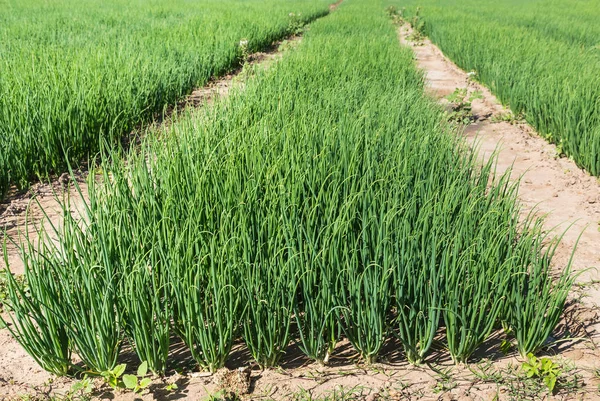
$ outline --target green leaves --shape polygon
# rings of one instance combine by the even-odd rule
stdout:
[[[131,390],[135,393],[139,393],[148,387],[153,381],[149,378],[145,377],[148,373],[148,364],[145,360],[139,366],[137,370],[137,375],[129,374],[123,374],[126,370],[126,365],[124,364],[117,365],[114,369],[108,370],[100,373],[100,376],[104,378],[105,382],[114,389],[121,388],[125,388]],[[83,389],[87,388],[85,379],[80,382]]]
[[[124,275],[119,293],[119,301],[126,324],[125,331],[131,339],[134,349],[140,360],[144,360],[144,367],[150,365],[150,369],[157,374],[164,374],[167,364],[171,333],[171,313],[172,306],[168,296],[168,281],[165,274],[161,272],[162,268],[160,258],[152,250],[148,258],[143,260],[143,266],[135,265],[132,270]],[[148,268],[148,260],[152,267]]]
[[[91,394],[94,390],[94,386],[92,381],[89,376],[85,375],[83,379],[76,381],[71,387],[71,392],[75,393],[79,393],[85,395]]]
[[[299,33],[304,24],[327,13],[328,0],[303,0],[292,3],[277,1],[229,1],[191,4],[178,0],[165,6],[147,3],[137,7],[123,0],[91,1],[84,8],[78,1],[64,0],[55,4],[50,9],[35,7],[36,1],[26,0],[15,5],[10,12],[2,11],[0,81],[0,199],[12,184],[25,189],[33,180],[67,172],[69,164],[75,166],[92,160],[104,142],[118,148],[122,136],[127,136],[142,123],[149,123],[169,105],[175,105],[195,88],[204,85],[213,75],[220,75],[238,65],[237,44],[241,38],[248,38],[247,52],[255,52],[290,34]],[[61,33],[55,34],[57,21],[61,21]]]
[[[511,291],[507,293],[508,321],[517,340],[517,346],[522,358],[531,353],[536,353],[545,345],[547,340],[558,323],[562,314],[569,292],[577,275],[571,273],[571,266],[574,250],[568,263],[557,279],[551,279],[550,263],[557,248],[559,239],[553,239],[547,240],[546,235],[542,234],[542,227],[539,221],[533,225],[525,225],[522,231],[529,234],[523,236],[522,240],[515,248],[515,256],[523,263],[523,268],[514,271],[510,278]]]
[[[443,120],[440,110],[423,92],[423,76],[414,68],[411,51],[398,46],[396,32],[376,4],[368,1],[346,2],[337,12],[313,24],[299,47],[266,71],[258,71],[242,90],[199,110],[173,116],[173,120],[126,155],[126,163],[118,153],[106,153],[101,177],[89,177],[88,201],[79,221],[64,206],[64,219],[44,241],[23,251],[32,273],[27,282],[44,303],[33,297],[32,308],[47,304],[57,324],[91,372],[104,372],[111,386],[121,384],[137,392],[148,387],[147,369],[161,375],[166,369],[171,334],[181,337],[200,369],[213,372],[226,364],[234,341],[243,339],[250,354],[263,369],[277,366],[294,340],[310,358],[326,364],[343,333],[366,363],[374,363],[391,335],[398,336],[411,363],[425,362],[434,337],[444,329],[446,344],[455,362],[464,362],[489,336],[499,320],[509,322],[522,349],[539,349],[555,326],[571,281],[568,271],[559,281],[552,281],[548,269],[553,255],[541,246],[545,238],[535,227],[542,221],[529,218],[521,227],[515,185],[509,183],[509,174],[495,178],[493,161],[483,165]],[[125,335],[143,363],[137,375],[125,375],[122,365],[115,367]],[[31,347],[32,354],[55,355],[40,347]],[[16,320],[27,323],[28,305]],[[41,340],[57,335],[43,332]],[[29,337],[15,333],[24,343]]]
[[[526,375],[527,378],[541,378],[550,392],[553,393],[556,387],[557,380],[562,373],[560,366],[552,361],[550,358],[544,357],[539,359],[531,353],[527,354],[527,360],[522,365],[522,369]]]
[[[65,322],[57,312],[56,308],[59,304],[64,291],[55,281],[51,267],[45,264],[42,257],[35,253],[33,243],[29,242],[20,246],[20,252],[24,262],[25,278],[33,287],[26,288],[23,284],[23,279],[16,278],[10,271],[5,271],[5,288],[7,292],[6,305],[11,325],[0,315],[0,322],[43,369],[58,376],[62,376],[69,373],[71,366],[71,357],[72,347]],[[8,258],[6,250],[6,242],[3,246],[4,263],[8,266]]]
[[[111,388],[116,389],[120,387],[121,383],[121,377],[126,369],[126,364],[120,364],[111,369],[106,370],[99,373],[101,377],[103,377],[105,381]]]
[[[127,374],[123,376],[123,383],[126,388],[131,390],[135,393],[141,392],[149,386],[153,381],[149,378],[145,378],[147,371],[148,367],[147,362],[143,362],[139,367],[136,375]]]
[[[587,50],[597,45],[600,30],[595,22],[600,18],[597,5],[590,3],[574,8],[565,3],[543,0],[544,16],[539,16],[540,3],[535,1],[474,2],[470,1],[447,2],[442,0],[410,0],[392,2],[406,7],[414,15],[413,24],[417,25],[425,17],[424,33],[454,62],[466,71],[477,70],[477,80],[487,85],[503,103],[509,105],[515,115],[525,114],[527,120],[540,134],[559,147],[559,154],[564,153],[592,175],[600,176],[600,81],[597,53]],[[422,8],[421,16],[414,10]]]
[[[135,389],[138,385],[138,380],[136,376],[128,374],[129,375],[124,375],[122,380],[126,388],[131,389]]]
[[[148,365],[147,361],[143,361],[138,368],[137,372],[137,376],[142,377],[146,376],[148,372]]]

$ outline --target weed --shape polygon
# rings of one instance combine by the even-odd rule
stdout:
[[[249,41],[246,39],[242,39],[239,43],[240,63],[244,65],[249,61],[250,52],[249,45]]]
[[[392,5],[389,5],[385,10],[387,14],[392,20],[395,25],[400,26],[404,24],[405,23],[404,16],[405,10],[404,6],[400,11],[396,6]]]
[[[298,45],[299,41],[289,40],[284,40],[279,44],[278,48],[278,52],[286,52],[296,48]]]
[[[510,110],[496,114],[491,117],[491,123],[506,122],[512,125],[519,123],[523,123],[525,119],[524,113],[520,113],[516,115]]]
[[[476,364],[472,364],[468,365],[469,370],[474,374],[476,378],[482,381],[487,382],[493,382],[498,383],[502,382],[503,378],[503,373],[498,369],[494,367],[493,361],[489,360],[483,360]]]
[[[457,386],[456,380],[453,375],[453,367],[442,368],[444,367],[438,367],[432,364],[427,365],[437,374],[436,384],[433,389],[433,392],[437,394],[446,392],[451,390]]]
[[[293,35],[299,35],[303,32],[305,24],[304,20],[302,18],[302,14],[300,13],[295,13],[291,12],[293,13],[289,13],[288,18],[289,16],[288,25],[288,34]]]
[[[128,374],[123,375],[122,380],[125,388],[129,389],[136,393],[140,392],[145,389],[151,384],[152,380],[146,376],[148,372],[148,363],[143,361],[138,368],[136,375]]]
[[[312,394],[312,392],[301,388],[298,392],[288,395],[288,399],[291,401],[350,401],[364,398],[365,394],[369,392],[367,388],[358,385],[350,388],[342,386],[337,386],[323,394],[317,396]]]
[[[95,390],[92,376],[100,376],[104,381],[104,383],[114,390],[120,389],[123,390],[127,389],[135,393],[141,392],[151,384],[151,379],[147,377],[148,371],[148,362],[142,362],[139,366],[135,375],[131,374],[125,374],[126,364],[121,364],[116,366],[112,369],[99,373],[89,372],[84,373],[83,378],[72,384],[71,391],[74,394],[80,394],[85,395],[90,394]],[[172,391],[177,388],[177,384],[171,384],[166,387]]]
[[[71,391],[74,393],[87,394],[91,394],[94,390],[94,386],[93,381],[89,376],[85,375],[83,378],[75,382],[71,387]]]
[[[410,24],[412,28],[412,33],[406,38],[410,41],[418,45],[422,44],[422,43],[426,36],[425,29],[425,23],[423,19],[420,14],[422,8],[417,7],[414,15],[410,21]]]
[[[126,364],[120,364],[111,369],[100,372],[99,375],[104,379],[105,383],[113,389],[117,389],[123,387],[121,378],[124,373],[126,369]]]
[[[241,401],[241,397],[233,392],[225,390],[221,390],[215,393],[211,394],[210,394],[201,401]]]
[[[456,88],[454,92],[445,98],[451,103],[452,110],[448,115],[448,121],[464,125],[470,124],[474,119],[472,112],[472,101],[483,98],[483,95],[481,91],[475,91],[471,92],[466,88]]]
[[[522,368],[528,378],[538,378],[542,380],[550,392],[553,393],[555,389],[557,380],[562,372],[559,366],[550,359],[546,357],[538,358],[533,355],[530,352],[527,356],[527,361],[523,362]]]

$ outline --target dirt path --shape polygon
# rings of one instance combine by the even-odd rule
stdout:
[[[580,234],[581,238],[574,257],[573,266],[575,272],[586,271],[578,279],[578,289],[584,290],[583,304],[593,307],[600,305],[600,216],[600,179],[591,176],[576,166],[574,162],[559,155],[557,149],[542,138],[528,124],[517,121],[498,121],[510,114],[487,88],[471,81],[468,75],[445,57],[441,51],[427,39],[417,44],[408,40],[411,30],[408,26],[400,27],[400,40],[414,49],[417,65],[426,72],[427,91],[443,103],[447,103],[444,97],[463,87],[470,92],[480,91],[484,98],[472,101],[472,111],[476,121],[466,127],[464,133],[470,142],[479,148],[479,154],[486,161],[498,150],[497,172],[502,173],[512,167],[512,179],[521,179],[519,193],[525,214],[535,208],[540,215],[546,215],[545,228],[560,234],[572,224],[558,247],[555,262],[558,269],[566,266]]]

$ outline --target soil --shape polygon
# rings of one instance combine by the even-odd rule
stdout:
[[[401,346],[392,339],[383,351],[381,363],[370,366],[361,366],[348,341],[339,343],[327,367],[311,363],[303,357],[297,345],[291,344],[278,369],[262,371],[251,362],[251,358],[241,343],[235,346],[226,370],[210,375],[192,371],[170,372],[165,379],[155,378],[147,393],[139,395],[125,392],[111,392],[97,380],[95,398],[120,401],[141,400],[201,400],[223,388],[223,399],[232,385],[244,400],[307,400],[327,396],[341,400],[504,400],[521,399],[600,400],[598,389],[600,381],[596,373],[599,368],[600,352],[596,345],[600,334],[596,307],[600,300],[598,271],[586,269],[600,265],[598,222],[600,218],[600,182],[580,169],[571,161],[558,155],[555,147],[539,137],[531,127],[519,121],[494,122],[508,112],[486,88],[472,81],[466,73],[447,60],[439,50],[426,39],[417,45],[408,41],[409,28],[403,26],[400,30],[400,41],[414,49],[417,63],[426,73],[428,92],[448,105],[444,98],[459,88],[483,92],[483,98],[472,103],[473,123],[465,127],[464,134],[468,141],[478,147],[480,156],[486,161],[496,150],[499,173],[512,167],[512,178],[520,180],[520,196],[525,214],[534,209],[546,216],[546,228],[560,231],[572,224],[557,251],[555,268],[560,270],[567,262],[580,234],[581,238],[573,263],[574,270],[583,272],[559,328],[555,334],[557,339],[569,335],[576,340],[559,342],[546,352],[561,366],[562,372],[557,393],[551,397],[539,382],[524,379],[520,367],[523,361],[516,356],[514,350],[507,355],[500,352],[500,339],[497,335],[486,343],[468,366],[455,366],[438,344],[423,367],[407,365],[400,351]],[[48,394],[65,394],[74,382],[68,379],[54,379],[40,368],[12,338],[7,330],[0,330],[0,400],[12,400],[24,393],[45,401]],[[34,196],[21,193],[4,205],[0,225],[7,226],[9,235],[14,235],[24,228],[25,208]],[[73,192],[73,185],[57,182],[50,185],[37,185],[33,192],[53,221],[60,222],[58,203],[51,194],[53,190]],[[196,106],[209,102],[215,96],[225,96],[238,75],[231,75],[193,93],[188,101]],[[191,366],[190,357],[180,344],[174,344],[177,366]],[[14,248],[8,248],[9,264],[14,273],[21,272]],[[39,224],[41,216],[38,206],[31,206],[30,219]],[[131,355],[125,352],[121,361],[134,368]],[[166,391],[166,385],[177,383],[178,390]],[[266,56],[267,61],[280,56],[276,53]]]

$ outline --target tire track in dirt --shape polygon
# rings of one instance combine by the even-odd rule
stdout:
[[[412,30],[407,24],[399,28],[399,36],[401,43],[413,49],[418,67],[426,73],[426,90],[442,104],[449,105],[445,97],[459,88],[464,89],[471,93],[479,90],[484,98],[472,101],[472,111],[475,121],[464,128],[464,135],[469,143],[478,149],[479,155],[485,161],[497,153],[497,172],[501,174],[511,168],[511,178],[517,181],[520,177],[519,194],[524,216],[534,209],[538,215],[545,215],[545,230],[552,230],[558,235],[568,228],[557,250],[553,263],[558,270],[567,265],[573,249],[581,235],[573,260],[573,272],[582,272],[573,291],[573,297],[581,297],[584,306],[594,310],[600,303],[600,180],[581,169],[570,159],[561,157],[557,148],[538,135],[533,128],[524,122],[509,118],[509,112],[486,87],[471,80],[468,74],[446,58],[442,52],[427,38],[417,43],[410,41]],[[593,322],[596,332],[600,334],[600,324]]]

